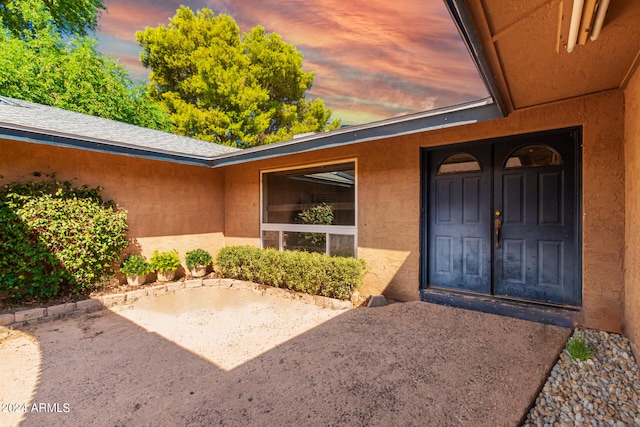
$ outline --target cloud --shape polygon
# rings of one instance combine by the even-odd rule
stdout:
[[[363,120],[381,119],[486,97],[487,93],[477,72],[442,1],[406,0],[316,0],[312,1],[286,0],[209,0],[184,2],[169,0],[159,1],[145,0],[133,3],[122,0],[111,0],[107,5],[110,11],[101,19],[99,32],[121,40],[135,41],[134,31],[167,22],[181,3],[186,4],[195,10],[207,6],[217,13],[226,13],[234,17],[243,32],[261,24],[267,31],[280,33],[284,40],[296,46],[305,55],[304,68],[315,72],[315,82],[308,95],[324,99],[326,106],[334,111],[334,117],[343,112],[350,111],[349,117],[356,117],[358,112],[362,113]]]

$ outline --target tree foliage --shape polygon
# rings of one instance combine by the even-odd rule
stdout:
[[[97,41],[86,37],[74,37],[62,36],[59,30],[51,24],[52,17],[39,0],[33,0],[33,9],[28,10],[23,1],[15,2],[24,7],[24,13],[30,12],[32,18],[31,22],[37,22],[32,31],[28,31],[18,34],[5,26],[0,33],[0,94],[11,97],[147,127],[168,131],[172,129],[171,119],[165,107],[150,97],[146,87],[132,82],[126,69],[113,58],[103,55],[96,50]]]
[[[254,146],[289,139],[295,134],[338,128],[341,123],[337,120],[329,123],[331,113],[320,99],[309,101],[303,98],[315,79],[313,73],[302,71],[302,55],[295,47],[283,41],[278,34],[266,32],[260,25],[241,36],[239,28],[233,18],[224,14],[216,15],[206,7],[196,13],[183,5],[171,19],[168,27],[163,25],[135,33],[143,49],[140,61],[152,70],[149,75],[153,94],[167,106],[171,113],[177,133],[213,142],[242,147]]]
[[[88,30],[95,30],[97,26],[97,21],[101,11],[106,10],[103,0],[0,0],[0,18],[4,28],[10,31],[15,37],[34,33],[48,26],[55,28],[60,34],[86,36]]]

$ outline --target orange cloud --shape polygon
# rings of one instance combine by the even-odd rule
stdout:
[[[297,0],[209,0],[186,3],[194,10],[207,6],[217,13],[227,13],[233,17],[244,32],[257,25],[263,25],[267,31],[281,34],[284,40],[296,46],[305,55],[304,68],[315,72],[315,82],[308,95],[324,99],[326,107],[334,109],[334,118],[340,112],[362,112],[367,121],[374,117],[385,118],[463,102],[487,96],[486,90],[442,1],[406,0],[317,0],[304,2]],[[167,22],[182,2],[145,0],[133,4],[122,0],[111,0],[107,5],[110,11],[100,21],[100,32],[122,40],[135,41],[135,31]]]

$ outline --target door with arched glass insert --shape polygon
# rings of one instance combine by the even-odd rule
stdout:
[[[430,157],[429,214],[429,282],[432,286],[482,293],[491,293],[491,231],[490,226],[491,214],[490,210],[491,190],[491,159],[490,152],[481,146],[454,147],[444,150],[434,151]]]
[[[572,141],[556,138],[540,141],[523,141],[516,147],[499,144],[495,145],[494,191],[494,295],[564,305],[577,305],[578,299],[575,282],[575,256],[576,250],[575,215],[575,180]]]
[[[575,163],[575,137],[570,131],[514,137],[507,140],[497,140],[455,145],[427,151],[425,238],[426,272],[424,286],[477,293],[499,297],[562,305],[577,306],[580,302],[576,267],[579,253]]]

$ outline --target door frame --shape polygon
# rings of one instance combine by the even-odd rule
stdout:
[[[578,126],[484,139],[470,141],[437,146],[420,148],[420,257],[419,288],[421,300],[485,311],[499,313],[507,308],[505,315],[524,318],[529,316],[518,316],[516,312],[531,308],[534,312],[542,310],[546,314],[541,317],[547,317],[548,312],[553,312],[558,309],[563,310],[579,310],[582,305],[582,151],[582,127]],[[571,134],[574,140],[574,173],[575,191],[574,196],[575,216],[574,220],[575,238],[574,246],[575,260],[574,271],[577,306],[557,306],[531,301],[514,301],[499,296],[487,295],[468,294],[463,291],[431,288],[427,282],[429,275],[428,243],[429,239],[429,223],[428,219],[429,211],[429,154],[433,151],[482,143],[491,144],[511,144],[516,148],[520,139],[541,136],[557,135],[558,134]],[[492,278],[494,265],[492,253],[491,258]],[[494,198],[492,185],[490,198]],[[493,164],[490,171],[493,175]],[[541,316],[533,316],[533,320]]]

